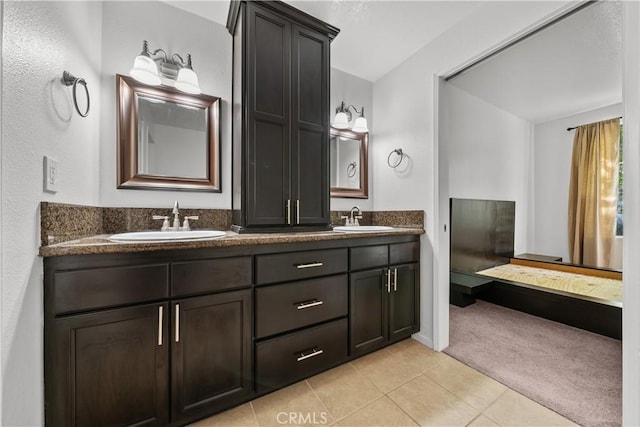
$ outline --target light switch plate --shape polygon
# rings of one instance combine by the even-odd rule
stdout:
[[[44,184],[44,191],[51,193],[56,193],[58,190],[58,165],[57,161],[47,156],[44,156],[43,180]]]

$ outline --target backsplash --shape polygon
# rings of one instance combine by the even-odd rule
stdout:
[[[44,202],[40,202],[40,236],[41,246],[72,240],[85,236],[101,234],[103,229],[103,209],[98,207],[85,206]]]
[[[103,234],[112,234],[133,231],[161,229],[162,221],[152,219],[152,215],[158,215],[169,216],[170,223],[173,219],[170,208],[103,208]],[[232,217],[231,210],[219,209],[196,209],[180,208],[180,217],[181,223],[184,216],[198,216],[200,219],[190,221],[191,228],[196,229],[206,229],[229,230],[232,224]]]
[[[93,235],[122,233],[123,232],[160,229],[163,221],[151,219],[153,215],[171,216],[171,208],[124,208],[98,207],[41,202],[40,207],[41,239],[41,246],[72,240]],[[208,229],[229,230],[232,223],[231,210],[219,209],[194,209],[180,208],[180,218],[183,219],[184,215],[199,216],[199,220],[191,221],[191,228],[196,229]]]
[[[420,210],[410,211],[362,211],[362,219],[358,221],[362,225],[380,225],[397,227],[402,228],[424,228],[424,211]],[[349,215],[349,211],[331,211],[331,221],[332,225],[344,225],[344,220],[340,217]]]
[[[40,202],[40,219],[41,229],[40,234],[41,246],[57,243],[100,234],[112,234],[133,231],[160,229],[162,221],[152,219],[152,215],[170,215],[171,208],[129,208],[97,207],[47,202]],[[366,225],[385,225],[397,227],[418,228],[424,228],[424,211],[365,211],[361,213],[363,217],[359,224]],[[223,209],[192,209],[180,208],[180,215],[181,219],[185,215],[199,215],[199,220],[190,222],[193,229],[206,229],[229,230],[232,224],[232,211]],[[344,224],[341,216],[349,215],[349,211],[331,211],[331,224],[336,225]]]

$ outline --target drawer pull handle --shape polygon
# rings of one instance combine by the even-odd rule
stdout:
[[[387,287],[387,292],[390,293],[391,291],[391,271],[389,268],[386,273],[387,278],[386,289]]]
[[[394,292],[398,291],[397,290],[397,275],[398,273],[397,268],[394,268]]]
[[[307,302],[297,303],[297,309],[300,310],[317,306],[324,304],[322,300],[315,300],[313,301]]]
[[[180,309],[179,304],[175,304],[175,341],[176,343],[180,341],[180,326],[179,328],[180,320]]]
[[[297,359],[298,362],[300,362],[307,359],[318,356],[322,354],[323,354],[323,350],[319,350],[313,349],[311,353],[307,354],[306,354],[303,352],[301,352],[299,357]]]
[[[158,309],[158,345],[161,346],[163,345],[163,306],[159,306]]]
[[[296,267],[297,269],[301,269],[317,267],[322,267],[324,263],[320,262],[314,262],[312,263],[304,264],[300,264],[296,265]]]

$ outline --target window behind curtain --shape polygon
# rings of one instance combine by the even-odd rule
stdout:
[[[621,123],[620,128],[619,151],[618,164],[619,168],[618,175],[618,193],[617,204],[616,227],[616,236],[623,236],[623,188],[624,176],[623,165],[624,161],[623,152],[623,127]]]

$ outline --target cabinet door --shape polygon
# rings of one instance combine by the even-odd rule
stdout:
[[[390,313],[390,339],[393,340],[404,338],[417,331],[417,326],[419,323],[419,268],[417,264],[407,264],[399,266],[392,266],[390,269],[392,276],[392,280],[393,285],[391,290],[389,307]]]
[[[350,354],[355,355],[367,353],[384,345],[388,340],[388,294],[386,269],[374,269],[350,274],[350,317],[349,321],[350,335]]]
[[[168,363],[167,304],[134,307],[66,317],[54,320],[55,338],[55,362],[47,380],[53,379],[53,402],[46,402],[47,425],[55,426],[151,426],[168,424],[169,415]]]
[[[251,391],[251,290],[243,290],[180,300],[172,304],[172,384],[173,416],[175,420],[207,413],[227,407],[249,395]]]
[[[295,223],[300,225],[329,224],[329,163],[329,118],[328,114],[329,76],[329,40],[327,36],[303,27],[294,25],[292,31],[292,130],[292,143],[291,150],[292,166],[291,173],[293,198],[295,206]]]
[[[292,221],[292,206],[287,211],[287,201],[292,199],[290,191],[290,107],[291,43],[291,23],[283,18],[249,2],[247,6],[248,24],[247,28],[248,46],[246,70],[247,70],[247,101],[248,119],[245,162],[243,166],[246,174],[245,202],[247,209],[247,225],[286,225]]]

